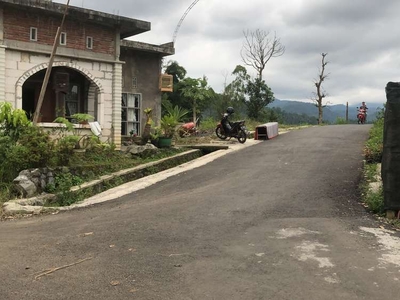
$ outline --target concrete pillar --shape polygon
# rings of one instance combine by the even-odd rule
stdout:
[[[2,45],[0,45],[0,102],[7,101],[5,98],[5,90],[6,84],[5,86],[6,74],[6,65],[5,67],[6,61],[6,50],[4,46]],[[9,102],[11,100],[9,99],[8,99]]]
[[[97,108],[97,119],[100,124],[103,128],[104,124],[105,126],[104,121],[104,112],[105,114],[104,105],[104,94],[98,92],[97,97],[97,101],[98,105]]]
[[[6,59],[5,54],[6,48],[5,50],[4,43],[4,35],[3,14],[3,10],[4,9],[0,8],[0,102],[6,101],[5,96],[5,59]]]
[[[121,145],[121,108],[122,86],[122,64],[118,62],[114,64],[113,79],[113,103],[112,108],[113,106],[112,113],[112,129],[113,141],[116,146],[116,149],[120,149]]]

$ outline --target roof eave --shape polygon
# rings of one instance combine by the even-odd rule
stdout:
[[[129,49],[142,51],[147,52],[157,53],[161,55],[162,56],[167,56],[174,55],[175,53],[174,43],[172,42],[159,45],[150,44],[141,42],[126,40],[122,40],[121,43],[121,47]]]

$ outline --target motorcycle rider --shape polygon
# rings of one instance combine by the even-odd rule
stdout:
[[[359,112],[364,114],[364,119],[366,123],[367,116],[367,113],[368,107],[367,107],[365,102],[362,102],[362,104],[359,108]]]
[[[232,127],[228,119],[234,112],[234,111],[233,107],[228,107],[223,115],[223,117],[221,121],[221,123],[225,132],[228,134],[231,132]]]

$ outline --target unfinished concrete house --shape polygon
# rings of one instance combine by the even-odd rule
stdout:
[[[125,39],[150,30],[149,22],[76,7],[70,7],[58,43],[58,49],[40,113],[40,126],[49,128],[55,126],[54,119],[60,116],[68,118],[75,113],[88,113],[102,126],[102,136],[120,147],[122,138],[132,133],[140,135],[144,127],[144,119],[143,108],[151,107],[155,111],[153,116],[157,121],[161,114],[161,61],[163,57],[174,54],[173,43],[154,45],[126,40]],[[65,5],[50,1],[38,0],[0,0],[0,100],[12,103],[14,107],[24,109],[30,116],[35,111],[44,77],[49,64],[49,60],[57,30],[60,25],[65,9]]]

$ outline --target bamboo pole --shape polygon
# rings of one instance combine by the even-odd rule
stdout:
[[[49,63],[42,86],[37,105],[34,113],[33,120],[33,124],[36,125],[39,117],[43,102],[48,83],[52,68],[52,67],[57,49],[61,32],[67,13],[69,6],[70,0],[68,0],[65,9],[60,27],[58,27],[56,35],[53,46],[52,52],[50,58]]]

